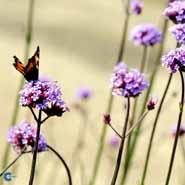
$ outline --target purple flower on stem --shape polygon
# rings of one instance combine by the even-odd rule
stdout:
[[[172,126],[172,131],[171,132],[174,137],[176,136],[177,132],[177,125],[176,124]],[[179,136],[183,136],[185,133],[185,126],[181,125],[179,132]]]
[[[138,70],[134,69],[133,69],[129,71],[124,63],[121,63],[116,66],[112,75],[111,82],[112,94],[115,95],[127,97],[134,97],[138,96],[141,92],[147,88],[148,88],[149,84],[148,83],[145,79],[144,75],[139,72]]]
[[[12,146],[17,153],[19,153],[23,150],[29,149],[29,146],[32,150],[34,149],[34,145],[36,140],[36,126],[29,123],[25,121],[23,121],[18,125],[13,127],[9,130],[7,140],[8,138],[8,141]],[[42,134],[40,134],[38,148],[38,152],[46,151],[47,149],[47,144],[45,138]]]
[[[174,73],[178,71],[179,70],[180,70],[184,71],[185,63],[185,50],[182,48],[177,48],[177,49],[169,51],[166,55],[163,55],[161,59],[162,61],[162,65],[166,67],[171,73]]]
[[[152,46],[156,44],[161,42],[162,40],[162,34],[160,30],[159,32],[159,29],[152,24],[143,24],[135,26],[131,33],[131,39],[135,44],[135,45]]]
[[[174,1],[170,3],[169,3],[168,7],[164,10],[163,14],[174,23],[176,24],[180,24],[185,23],[185,2],[183,1],[182,1],[176,0],[178,1]]]
[[[37,80],[39,81],[33,81],[27,82],[23,88],[20,92],[20,105],[25,106],[27,106],[41,110],[42,110],[47,114],[50,116],[55,116],[53,115],[60,116],[65,112],[69,110],[62,98],[61,99],[62,93],[59,86],[53,81],[41,81]]]
[[[92,97],[92,90],[90,88],[83,86],[85,87],[80,87],[76,92],[76,97],[81,100],[86,100]]]
[[[170,28],[170,30],[172,34],[175,38],[177,42],[181,44],[185,44],[185,24],[176,24],[178,25],[174,25],[174,26]]]
[[[142,12],[143,4],[144,3],[137,0],[132,0],[130,4],[131,8],[131,12],[137,15],[141,14]]]

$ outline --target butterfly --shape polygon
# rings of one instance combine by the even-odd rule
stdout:
[[[27,81],[33,81],[38,80],[39,76],[39,61],[40,51],[39,46],[38,46],[33,56],[29,59],[27,64],[24,66],[22,62],[15,56],[13,57],[15,61],[14,62],[13,64],[16,70],[20,72],[24,77]]]

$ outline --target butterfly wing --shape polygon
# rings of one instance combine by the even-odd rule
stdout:
[[[13,64],[17,71],[18,71],[22,74],[25,75],[25,68],[22,62],[15,56],[13,57],[14,59],[14,63]]]
[[[27,81],[38,80],[39,74],[39,62],[40,50],[38,46],[36,50],[36,51],[32,57],[28,60],[28,64],[25,67],[24,73],[25,78]]]

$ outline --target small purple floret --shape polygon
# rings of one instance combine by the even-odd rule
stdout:
[[[185,50],[182,48],[177,48],[177,49],[169,51],[166,55],[163,55],[161,59],[162,61],[162,65],[166,67],[171,73],[174,73],[178,71],[179,70],[180,70],[184,71],[185,63]]]
[[[147,88],[148,88],[149,84],[148,83],[145,79],[144,75],[137,70],[138,69],[133,69],[129,71],[124,63],[121,63],[116,66],[112,75],[111,82],[112,94],[115,95],[127,97],[134,97],[138,96],[141,92]]]
[[[162,34],[160,30],[152,24],[141,24],[143,25],[139,25],[135,26],[131,33],[131,39],[134,43],[135,45],[152,46],[156,44],[161,42],[162,40]]]
[[[185,44],[185,24],[176,24],[178,25],[174,25],[174,26],[170,28],[170,30],[172,34],[175,38],[177,42],[181,44]]]
[[[181,24],[185,23],[185,3],[184,1],[180,1],[179,0],[175,1],[174,1],[170,3],[169,3],[168,7],[164,10],[163,14],[174,23],[177,24]]]
[[[132,0],[130,4],[131,8],[131,12],[137,15],[141,14],[142,12],[143,4],[144,3],[137,0]]]
[[[7,140],[8,138],[8,141],[12,146],[17,153],[23,152],[21,151],[24,150],[24,151],[28,150],[30,147],[32,151],[34,148],[35,143],[36,139],[36,126],[25,121],[23,121],[18,125],[13,127],[9,130]],[[42,135],[44,134],[40,134],[38,148],[38,152],[46,151],[47,149],[47,144],[44,136]]]

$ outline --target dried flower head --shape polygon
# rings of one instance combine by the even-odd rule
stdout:
[[[110,124],[111,122],[111,118],[110,114],[104,114],[103,116],[103,120],[105,124]]]
[[[185,44],[185,24],[178,24],[176,25],[175,25],[172,27],[170,29],[171,32],[174,37],[179,44]]]
[[[163,14],[174,23],[177,24],[181,24],[185,23],[185,2],[183,1],[175,0],[177,1],[174,1],[170,3],[169,3],[168,7],[164,10]]]
[[[36,126],[25,121],[22,121],[20,124],[11,128],[8,133],[8,141],[12,146],[17,153],[19,153],[23,151],[24,150],[28,150],[30,147],[32,151],[34,148],[35,143],[36,139],[36,130],[37,132]],[[44,134],[40,134],[38,148],[38,152],[46,151],[47,149],[47,144],[44,136],[42,135]]]
[[[172,127],[172,128],[171,132],[173,136],[176,136],[177,132],[177,124],[174,124]],[[179,132],[179,136],[183,136],[185,133],[185,126],[181,125],[180,128]]]
[[[144,75],[137,70],[135,69],[133,69],[129,71],[124,63],[121,63],[116,66],[112,75],[111,82],[111,86],[113,95],[115,95],[127,97],[134,97],[138,96],[141,92],[147,88],[148,88],[149,84],[148,83],[145,79]]]
[[[162,34],[160,30],[159,32],[159,29],[152,24],[143,24],[135,26],[131,33],[131,39],[135,44],[135,45],[152,46],[156,44],[161,42],[162,40]]]
[[[177,48],[177,49],[169,51],[166,55],[163,55],[161,59],[162,61],[162,65],[166,67],[171,73],[174,73],[178,71],[179,70],[184,71],[185,63],[185,50],[182,48]]]
[[[60,88],[54,81],[43,81],[37,80],[39,81],[33,81],[27,82],[23,88],[20,92],[20,105],[32,107],[37,109],[42,110],[50,116],[55,116],[53,115],[60,116],[65,112],[69,110],[68,109],[65,103],[61,97],[62,95]]]
[[[132,0],[130,4],[131,10],[131,12],[137,15],[138,15],[142,13],[143,3],[143,2],[136,0]]]
[[[150,97],[147,103],[147,108],[148,110],[152,110],[156,108],[155,107],[158,101],[158,98],[154,97]]]

